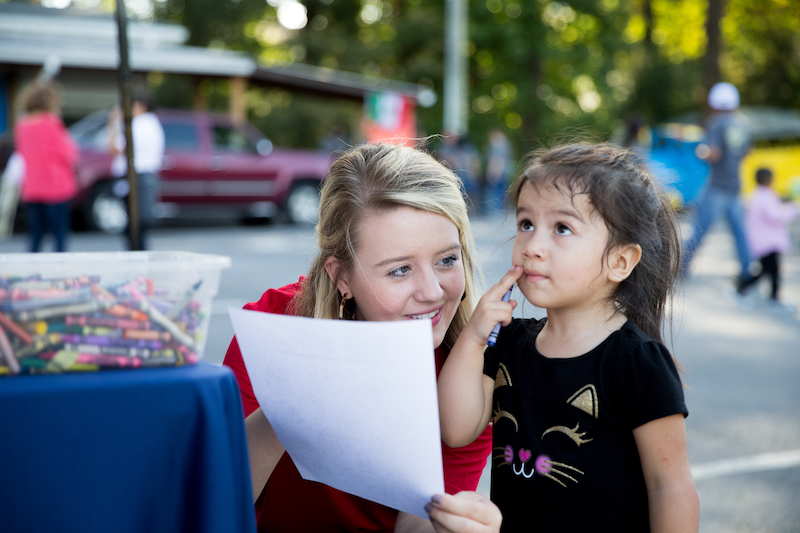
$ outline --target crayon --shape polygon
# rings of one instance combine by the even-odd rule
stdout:
[[[141,366],[144,367],[167,366],[171,366],[175,365],[178,361],[178,356],[174,353],[171,355],[155,356],[141,360]]]
[[[87,302],[92,299],[92,293],[84,289],[66,294],[50,298],[42,298],[19,300],[15,300],[1,304],[0,309],[7,313],[32,310],[49,307]]]
[[[150,340],[127,339],[119,337],[93,336],[89,336],[74,334],[59,334],[60,341],[72,344],[117,347],[143,348],[154,349],[162,349],[162,344],[160,341]]]
[[[117,367],[140,367],[142,360],[137,357],[131,357],[104,355],[78,353],[77,363],[90,364],[95,364],[100,366]]]
[[[105,309],[105,312],[118,317],[140,321],[148,321],[148,315],[144,312],[126,307],[120,304],[115,304]]]
[[[57,345],[61,342],[56,334],[47,334],[33,340],[32,344],[21,348],[17,349],[16,356],[20,358],[32,356],[42,351],[46,348]]]
[[[39,336],[46,334],[48,330],[48,323],[45,321],[37,321],[35,322],[31,322],[23,323],[22,326],[26,331],[34,335]]]
[[[56,353],[49,353],[44,357],[49,359],[41,370],[45,373],[81,372],[84,371],[96,371],[100,369],[99,364],[88,364],[80,360],[80,354],[66,351],[60,351]],[[31,368],[31,371],[38,370],[35,368]]]
[[[52,323],[44,323],[44,331],[41,335],[48,333],[74,334],[81,335],[95,335],[116,338],[123,338],[123,330],[118,328],[99,327],[87,326],[74,326],[59,322]]]
[[[173,335],[177,341],[189,347],[194,347],[194,340],[180,329],[177,325],[149,304],[144,296],[139,293],[135,293],[133,294],[139,298],[139,304],[143,312],[144,312],[149,316],[151,320],[165,329]]]
[[[8,338],[2,328],[0,328],[0,354],[5,361],[6,365],[9,369],[11,374],[18,374],[21,370],[20,364],[15,356],[14,351]]]
[[[89,354],[71,350],[61,350],[53,354],[47,354],[51,357],[50,362],[56,362],[60,365],[68,368],[72,367],[75,363],[110,367],[137,367],[141,366],[142,360],[136,357],[129,357],[99,354]]]
[[[170,332],[163,332],[152,330],[133,330],[125,329],[123,332],[123,337],[127,339],[152,340],[160,340],[168,342],[172,339]]]
[[[23,373],[27,371],[31,368],[43,368],[46,363],[46,359],[42,357],[42,354],[38,354],[37,356],[26,357],[19,360],[22,368],[23,368]]]
[[[201,279],[188,289],[184,295],[178,300],[172,306],[164,315],[173,321],[176,317],[187,305],[192,300],[202,284],[202,279]]]
[[[103,346],[84,344],[70,344],[68,343],[64,345],[64,350],[97,355],[110,355],[136,357],[151,357],[151,349],[142,348],[107,346]]]
[[[32,344],[33,340],[32,336],[28,333],[21,327],[8,317],[1,312],[0,313],[0,325],[13,334],[22,340],[24,343],[29,345]]]
[[[494,347],[496,343],[500,330],[502,326],[502,323],[497,323],[491,332],[488,338],[487,345],[490,347]],[[507,291],[502,298],[502,301],[508,302],[512,293],[513,285]]]
[[[7,289],[0,289],[0,300],[26,300],[38,298],[52,298],[66,295],[70,293],[70,291],[59,289],[35,290]]]
[[[141,330],[148,330],[150,327],[150,321],[144,321],[107,317],[97,317],[73,316],[67,315],[64,321],[66,325],[96,326],[101,327],[118,328],[128,330],[134,329]]]
[[[108,304],[94,300],[88,302],[72,304],[21,311],[15,314],[18,320],[25,321],[45,319],[70,314],[76,314],[87,313],[102,309]]]

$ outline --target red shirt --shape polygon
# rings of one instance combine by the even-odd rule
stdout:
[[[15,149],[25,160],[25,172],[21,188],[21,197],[24,202],[58,204],[74,198],[78,190],[74,169],[74,165],[78,157],[78,148],[60,118],[52,113],[41,113],[34,115],[23,117],[18,121],[15,130]]]
[[[340,491],[317,482],[303,480],[288,454],[284,453],[256,504],[258,531],[297,532],[349,531],[354,532],[379,531],[393,531],[398,511]],[[453,494],[463,490],[475,491],[491,448],[491,427],[487,428],[472,444],[455,450],[442,443],[445,486],[446,492]],[[259,408],[235,336],[227,352],[223,364],[231,368],[238,379],[245,417]],[[288,302],[302,289],[302,276],[299,282],[276,289],[271,289],[264,293],[258,302],[245,305],[245,309],[282,314],[286,314]],[[442,348],[435,351],[437,376],[447,356]]]

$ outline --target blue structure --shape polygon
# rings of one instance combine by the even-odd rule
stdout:
[[[686,206],[695,202],[698,198],[706,182],[709,171],[709,165],[698,157],[696,153],[698,146],[705,143],[705,134],[703,129],[698,126],[689,124],[668,123],[652,127],[652,147],[646,152],[646,163],[650,171],[673,197],[677,206]]]

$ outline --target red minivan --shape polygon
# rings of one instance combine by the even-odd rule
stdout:
[[[220,113],[168,110],[158,110],[157,114],[164,128],[166,145],[161,180],[160,201],[152,208],[156,218],[167,218],[204,210],[232,211],[246,218],[272,218],[283,214],[291,223],[306,224],[315,222],[319,205],[319,190],[332,162],[332,156],[325,152],[276,148],[252,124],[235,122],[229,115]],[[70,131],[80,147],[81,154],[75,170],[81,191],[73,204],[91,227],[107,233],[120,233],[127,227],[127,214],[123,200],[114,194],[111,170],[112,155],[108,151],[107,110],[91,114],[71,126]]]

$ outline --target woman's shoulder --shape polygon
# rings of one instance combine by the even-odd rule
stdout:
[[[286,314],[289,302],[302,290],[302,286],[305,276],[301,276],[297,282],[278,288],[272,288],[263,293],[260,299],[256,302],[252,302],[245,305],[243,309],[253,310],[277,314]]]

